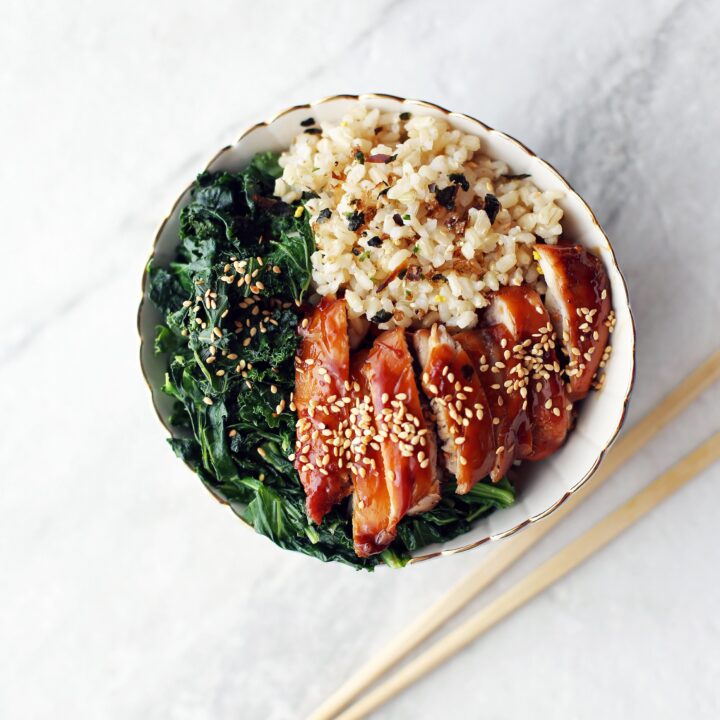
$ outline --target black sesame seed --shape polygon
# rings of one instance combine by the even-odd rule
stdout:
[[[309,127],[315,124],[315,121],[313,117],[309,117],[300,122],[301,127]]]
[[[355,247],[354,246],[351,250],[352,254],[356,256],[358,256],[361,254],[361,250],[359,248]]]
[[[383,240],[378,236],[374,236],[367,241],[367,245],[371,247],[379,247],[383,244]]]
[[[322,130],[319,128],[309,127],[311,128],[306,128],[304,131],[306,134],[317,135],[322,133]]]
[[[325,208],[319,212],[317,220],[318,223],[326,222],[331,216],[331,211],[329,208]]]
[[[507,180],[513,180],[526,179],[532,176],[527,173],[523,173],[519,174],[505,174],[500,176]]]
[[[365,157],[363,152],[358,150],[354,155],[355,159],[358,163],[363,164],[365,163]]]
[[[437,273],[432,276],[432,280],[437,282],[438,281],[444,281],[448,278],[441,273]]]
[[[395,213],[392,217],[393,221],[399,226],[403,226],[404,224],[403,220],[399,213]]]
[[[409,112],[403,112],[399,115],[400,120],[406,121],[410,119],[411,117],[411,113]]]

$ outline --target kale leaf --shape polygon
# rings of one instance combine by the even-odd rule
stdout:
[[[168,315],[182,305],[183,301],[187,300],[188,294],[184,289],[178,277],[164,269],[154,267],[151,262],[148,268],[148,275],[150,284],[149,289],[149,297],[152,302],[164,315]]]

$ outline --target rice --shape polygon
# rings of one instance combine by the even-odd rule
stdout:
[[[320,296],[344,293],[351,318],[366,317],[384,329],[395,326],[428,326],[439,320],[451,327],[467,328],[477,324],[477,310],[488,304],[488,295],[503,285],[531,284],[543,294],[545,288],[532,254],[537,238],[554,245],[561,233],[562,210],[556,203],[562,193],[539,190],[528,177],[512,177],[508,165],[482,154],[480,138],[453,129],[446,120],[425,115],[389,113],[359,105],[339,123],[321,123],[320,132],[301,132],[280,159],[283,175],[276,181],[275,195],[290,203],[310,195],[305,204],[315,235],[317,249],[312,257],[314,290]]]

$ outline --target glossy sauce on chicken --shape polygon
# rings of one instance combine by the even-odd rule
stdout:
[[[395,538],[397,521],[391,514],[390,498],[381,447],[376,437],[378,433],[375,425],[374,412],[369,383],[364,368],[369,350],[363,350],[352,358],[350,377],[352,403],[349,410],[350,442],[348,459],[353,485],[353,512],[352,516],[353,538],[356,555],[366,557],[384,550]]]
[[[404,329],[398,328],[384,332],[375,339],[363,369],[368,381],[374,410],[374,417],[385,468],[390,502],[392,523],[396,523],[406,514],[423,512],[433,507],[440,497],[436,463],[436,449],[433,430],[426,421],[413,371],[413,361],[409,351]]]
[[[537,292],[528,286],[504,287],[494,295],[486,317],[491,323],[503,325],[512,338],[513,346],[511,351],[519,361],[516,367],[516,373],[527,394],[527,410],[530,422],[532,445],[531,452],[517,459],[541,460],[559,448],[565,440],[570,424],[572,407],[567,397],[555,348],[555,333],[548,314]]]
[[[349,384],[350,364],[346,306],[344,301],[325,297],[304,320],[299,330],[301,338],[295,362],[295,383],[294,400],[298,417],[296,436],[295,466],[306,494],[307,515],[318,524],[332,507],[350,493],[352,488],[348,469],[344,456],[344,434],[348,424]]]
[[[607,344],[610,324],[611,302],[609,282],[601,261],[581,246],[537,245],[535,251],[548,288],[545,298],[545,303],[567,358],[565,373],[568,378],[567,392],[571,401],[580,400],[587,395],[600,364],[607,359]]]
[[[527,389],[523,381],[522,358],[517,355],[520,348],[514,348],[513,337],[503,325],[495,325],[490,327],[462,332],[453,337],[462,346],[473,362],[488,400],[495,438],[494,464],[490,472],[491,479],[496,482],[506,475],[515,459],[526,457],[532,452],[532,439],[529,416],[527,410]]]
[[[437,424],[438,433],[443,443],[443,454],[449,471],[456,477],[458,494],[464,494],[489,473],[495,463],[496,451],[492,422],[487,399],[476,370],[466,351],[449,334],[445,327],[436,324],[429,330],[420,330],[415,333],[414,342],[421,369],[422,387],[431,404]]]

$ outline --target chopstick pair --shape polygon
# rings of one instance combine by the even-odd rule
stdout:
[[[499,546],[478,569],[470,573],[419,617],[382,652],[363,666],[310,715],[310,720],[348,720],[364,717],[451,656],[576,567],[680,487],[720,457],[720,431],[612,513],[442,639],[343,712],[352,701],[443,625],[527,552],[556,525],[642,448],[652,437],[677,416],[720,377],[720,350],[703,363],[615,443],[596,472],[592,482],[539,524],[534,525]]]

